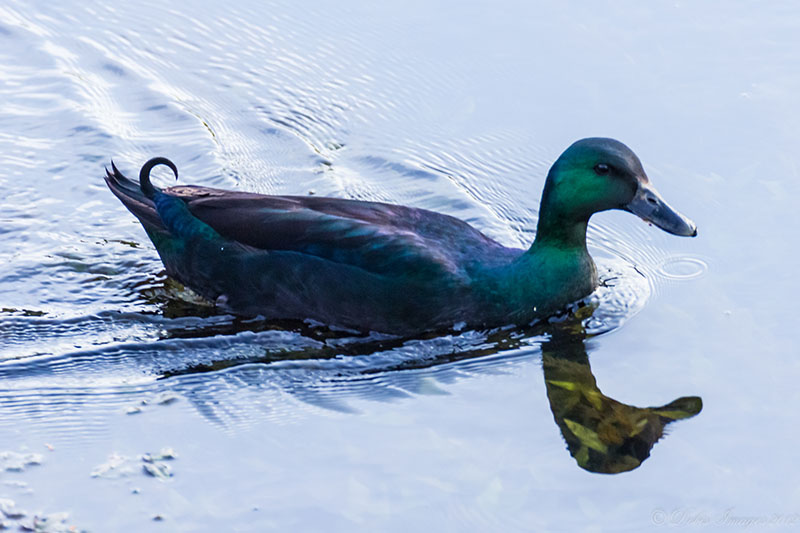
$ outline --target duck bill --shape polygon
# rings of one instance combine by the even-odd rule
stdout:
[[[651,184],[640,182],[635,196],[624,208],[637,216],[669,233],[676,235],[693,237],[697,235],[697,227],[692,221],[669,206]]]

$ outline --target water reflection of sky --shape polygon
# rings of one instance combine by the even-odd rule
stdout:
[[[0,472],[0,495],[29,513],[69,511],[68,523],[94,530],[370,530],[430,529],[535,531],[630,530],[702,523],[703,530],[729,530],[739,517],[774,519],[775,529],[789,528],[799,500],[794,452],[799,370],[793,310],[798,150],[800,146],[797,7],[786,5],[596,4],[545,7],[523,3],[473,7],[464,3],[310,6],[240,2],[187,6],[12,2],[0,6],[0,282],[0,453],[43,455],[41,463]],[[641,468],[616,476],[597,476],[578,468],[552,418],[536,336],[525,345],[482,358],[411,370],[336,377],[336,359],[274,368],[259,362],[158,380],[164,370],[269,352],[268,347],[314,350],[317,340],[283,332],[241,333],[226,340],[224,318],[165,318],[159,261],[140,228],[102,185],[102,167],[110,157],[129,170],[155,154],[171,156],[191,182],[271,193],[326,194],[408,204],[458,215],[508,245],[530,242],[544,174],[552,161],[573,139],[591,135],[616,136],[636,150],[665,199],[699,223],[698,239],[675,239],[621,212],[598,215],[589,234],[592,252],[608,269],[640,268],[645,285],[631,271],[604,307],[622,327],[585,342],[593,375],[603,394],[630,406],[662,405],[681,396],[701,395],[704,410],[692,420],[674,423]],[[468,336],[410,344],[384,356],[391,364],[482,346],[486,339]],[[145,476],[139,455],[174,448],[169,480]],[[111,464],[119,474],[90,477],[99,466]],[[345,362],[354,374],[362,359]]]

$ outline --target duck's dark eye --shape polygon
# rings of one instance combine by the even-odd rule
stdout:
[[[609,173],[610,168],[607,164],[601,163],[599,164],[598,164],[594,167],[594,171],[599,175],[605,175]]]

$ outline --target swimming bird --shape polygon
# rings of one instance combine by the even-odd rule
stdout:
[[[597,270],[586,246],[587,224],[593,213],[611,209],[626,210],[674,235],[696,236],[696,225],[670,207],[651,184],[638,157],[623,143],[609,138],[587,138],[570,145],[552,166],[545,180],[535,238],[528,250],[505,247],[458,218],[422,209],[374,202],[310,196],[274,196],[196,186],[154,187],[149,174],[156,165],[167,165],[178,178],[177,166],[163,156],[148,160],[141,169],[138,184],[124,176],[113,163],[105,178],[110,189],[140,221],[158,252],[168,275],[215,303],[225,312],[271,319],[309,319],[333,326],[398,335],[452,327],[459,323],[473,328],[527,323],[550,316],[590,294],[598,284]]]

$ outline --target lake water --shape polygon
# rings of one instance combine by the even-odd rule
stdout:
[[[800,196],[800,6],[785,3],[675,2],[553,3],[365,2],[63,2],[4,0],[0,5],[0,508],[0,524],[51,531],[363,531],[493,531],[794,530],[800,523],[800,486],[795,443],[800,425],[800,354],[796,334],[797,200]],[[665,199],[699,225],[697,239],[674,238],[623,212],[595,215],[588,240],[607,285],[571,316],[535,329],[460,332],[417,339],[358,338],[317,327],[266,323],[216,314],[170,282],[141,226],[108,191],[101,177],[111,158],[129,176],[155,154],[170,157],[181,168],[181,182],[274,194],[314,194],[406,204],[456,215],[507,245],[525,246],[533,239],[541,190],[550,164],[572,141],[587,136],[616,137],[634,149]],[[635,436],[619,449],[606,445],[625,429]],[[641,410],[683,398],[669,410]]]

